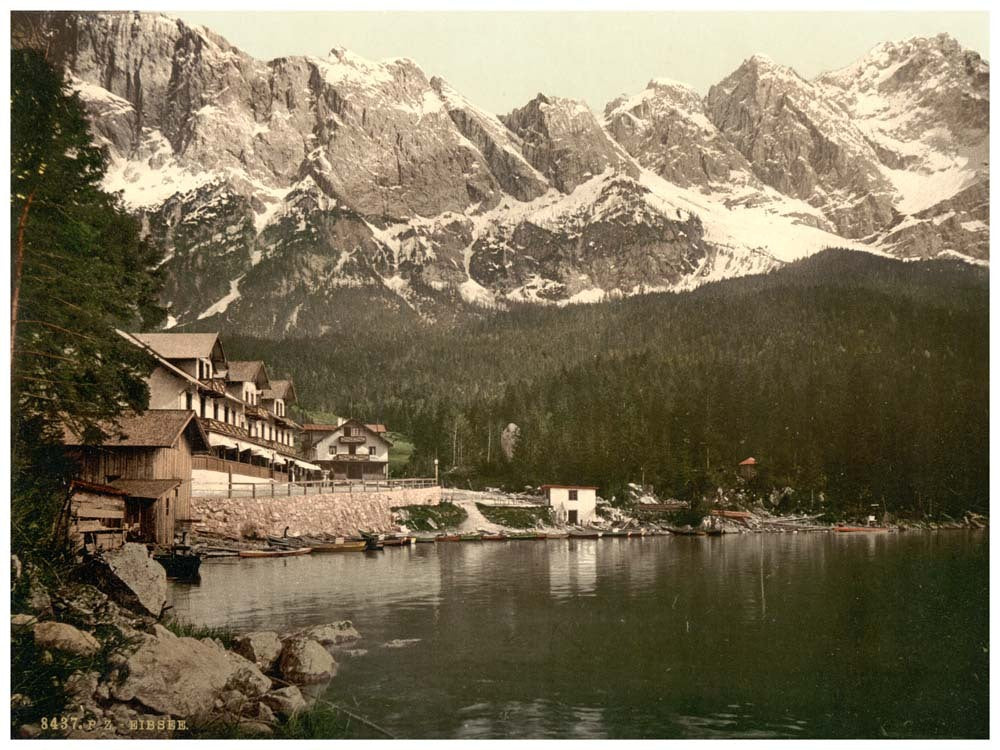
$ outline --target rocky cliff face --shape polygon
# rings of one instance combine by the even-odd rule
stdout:
[[[154,13],[16,13],[11,17],[15,45],[46,45],[51,60],[65,67],[93,119],[94,134],[109,151],[107,184],[141,217],[146,234],[165,249],[172,326],[201,320],[266,336],[320,333],[356,323],[350,311],[366,304],[441,320],[472,306],[525,301],[564,304],[656,289],[683,289],[717,278],[763,271],[831,245],[877,250],[914,258],[951,254],[976,259],[988,258],[988,64],[947,37],[881,45],[852,66],[808,81],[763,57],[750,58],[704,97],[682,84],[655,78],[643,92],[609,102],[600,120],[582,103],[543,94],[503,117],[482,111],[440,78],[429,77],[410,59],[371,62],[338,47],[325,56],[257,61],[209,31]]]

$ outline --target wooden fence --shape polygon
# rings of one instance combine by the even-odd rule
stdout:
[[[442,488],[442,502],[469,501],[492,506],[527,507],[532,506],[550,506],[550,501],[543,495],[506,494],[502,493]]]
[[[292,482],[232,482],[225,485],[193,487],[192,495],[200,497],[225,497],[229,498],[244,497],[276,497],[342,493],[362,493],[404,489],[426,488],[435,486],[434,479],[414,478],[416,479],[342,480],[323,480]]]

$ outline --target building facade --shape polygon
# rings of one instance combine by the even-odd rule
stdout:
[[[125,338],[149,353],[155,363],[148,380],[150,391],[150,408],[155,410],[179,408],[194,412],[209,441],[209,452],[195,457],[193,464],[195,471],[227,477],[235,476],[237,481],[273,480],[280,482],[321,478],[321,467],[305,459],[298,440],[300,428],[287,414],[287,407],[294,403],[295,391],[290,379],[271,382],[263,361],[232,361],[227,358],[218,333],[121,333]]]
[[[588,523],[594,517],[596,510],[596,493],[597,487],[588,486],[543,485],[542,488],[555,515],[555,519],[572,525]]]
[[[328,474],[329,478],[337,480],[366,481],[388,479],[389,450],[391,443],[385,436],[385,425],[367,424],[355,419],[346,419],[335,425],[322,425],[312,424],[304,425],[304,444],[310,461],[322,467]]]

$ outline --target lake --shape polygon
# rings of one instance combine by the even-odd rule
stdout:
[[[903,533],[731,535],[719,538],[687,537],[444,543],[357,553],[277,559],[205,561],[200,585],[170,584],[170,600],[177,618],[197,624],[279,630],[349,618],[363,635],[361,656],[337,655],[340,669],[326,696],[406,738],[783,738],[987,737],[989,729],[988,672],[988,532],[912,532]]]

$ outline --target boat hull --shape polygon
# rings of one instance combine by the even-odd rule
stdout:
[[[367,542],[363,541],[355,542],[351,542],[324,544],[319,544],[312,547],[313,553],[332,553],[352,551],[360,551],[366,549]]]
[[[242,558],[261,558],[286,557],[306,555],[312,553],[312,548],[300,548],[292,550],[240,550],[238,555]]]
[[[165,569],[167,578],[173,580],[195,580],[199,578],[199,574],[201,559],[198,555],[154,555],[154,559]]]

